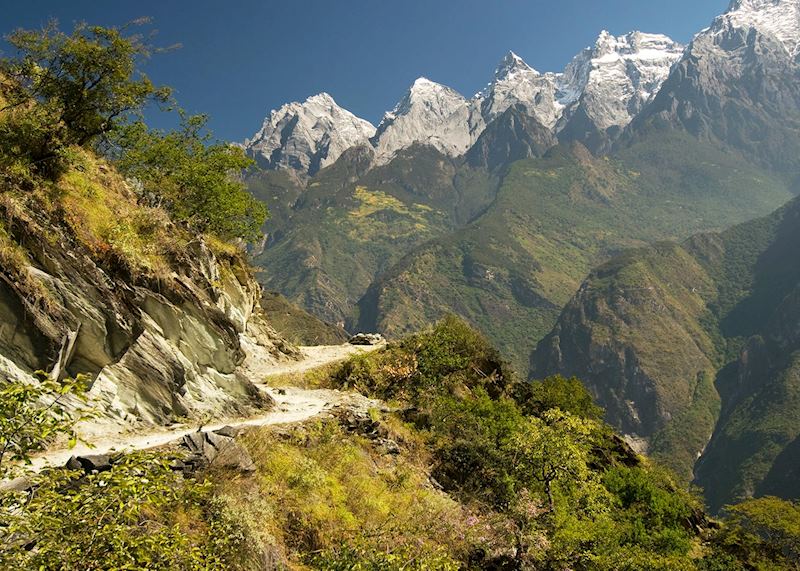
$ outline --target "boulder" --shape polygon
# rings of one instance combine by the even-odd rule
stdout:
[[[110,455],[104,454],[97,454],[99,455],[73,456],[65,463],[65,468],[72,470],[80,470],[87,474],[95,472],[103,472],[112,469],[112,459]]]
[[[193,471],[213,466],[227,468],[246,473],[255,472],[255,465],[250,455],[246,449],[235,441],[233,437],[228,435],[234,433],[235,429],[228,426],[215,432],[195,432],[184,436],[181,442],[181,447],[188,451],[188,457],[181,464],[186,471]]]
[[[359,333],[349,339],[349,343],[353,345],[362,345],[371,346],[378,345],[385,342],[384,337],[380,334],[375,333],[371,334]]]

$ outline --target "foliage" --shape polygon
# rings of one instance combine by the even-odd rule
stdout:
[[[127,28],[92,26],[81,23],[69,35],[59,31],[56,21],[51,21],[43,30],[16,30],[6,39],[18,52],[17,57],[0,60],[0,75],[3,81],[4,110],[15,112],[6,116],[0,129],[5,154],[9,153],[19,158],[27,157],[36,168],[50,174],[61,174],[63,153],[72,145],[87,146],[119,127],[150,102],[166,102],[171,94],[169,88],[157,87],[138,68],[142,60],[150,55],[151,49],[140,36],[127,34]]]
[[[108,471],[86,475],[64,470],[54,470],[35,478],[35,487],[27,494],[1,493],[0,498],[0,567],[6,568],[54,570],[67,569],[98,570],[102,569],[203,570],[224,570],[241,568],[243,555],[246,551],[246,531],[223,512],[213,499],[211,486],[190,480],[186,481],[169,467],[169,459],[147,453],[125,455]]]
[[[420,552],[419,548],[407,548],[389,552],[380,551],[370,547],[359,547],[348,544],[323,551],[310,557],[310,564],[313,568],[328,571],[457,571],[463,568],[461,564],[440,551]]]
[[[33,101],[55,107],[57,123],[65,125],[68,135],[67,144],[85,145],[99,136],[112,131],[128,118],[129,114],[140,111],[149,101],[166,102],[171,94],[169,89],[156,87],[138,68],[140,61],[150,55],[151,50],[138,35],[126,35],[127,28],[92,26],[83,23],[77,24],[70,36],[60,31],[56,22],[52,21],[42,30],[18,30],[9,35],[7,41],[20,53],[16,58],[2,60],[0,69],[7,78],[14,80],[14,87],[7,92],[8,107],[25,105]]]
[[[722,553],[726,553],[743,562],[746,568],[755,570],[782,569],[795,570],[800,569],[800,504],[773,497],[765,497],[748,501],[724,508],[727,518],[721,531],[715,539],[715,545]]]
[[[140,193],[145,200],[165,207],[178,219],[186,222],[196,230],[213,232],[225,239],[256,239],[267,215],[266,207],[247,192],[243,184],[234,178],[233,174],[250,166],[252,162],[240,148],[220,142],[211,142],[212,135],[206,131],[207,116],[187,116],[182,113],[182,124],[179,130],[166,133],[149,129],[140,121],[121,130],[115,142],[119,150],[116,163],[121,172],[137,181],[140,186]]]
[[[378,354],[357,357],[346,362],[333,376],[332,381],[337,385],[352,388],[387,399],[396,399],[414,402],[428,397],[431,392],[446,392],[456,390],[460,387],[468,389],[483,387],[495,396],[509,392],[517,381],[514,375],[498,353],[482,335],[458,318],[450,314],[426,331],[408,336]]]
[[[37,372],[34,379],[27,381],[6,380],[0,386],[0,478],[5,478],[14,472],[14,464],[29,463],[31,454],[41,450],[55,438],[62,435],[69,436],[71,446],[76,443],[77,437],[73,429],[76,420],[88,417],[91,411],[79,405],[85,401],[86,378],[80,375],[75,379],[68,378],[61,381],[52,380],[46,373]],[[70,400],[79,402],[77,408],[69,408]]]
[[[594,403],[594,399],[580,380],[575,377],[566,378],[558,375],[548,377],[541,381],[534,381],[525,386],[524,404],[532,413],[540,415],[549,410],[557,409],[585,419],[602,420],[603,410]]]

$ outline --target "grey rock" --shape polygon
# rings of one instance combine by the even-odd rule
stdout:
[[[183,460],[185,466],[188,471],[216,467],[226,468],[248,473],[255,471],[255,465],[250,455],[244,447],[237,443],[233,437],[223,435],[219,432],[195,432],[184,436],[180,444],[188,453],[188,457]],[[233,429],[229,430],[221,429],[221,431],[231,433]]]
[[[72,456],[65,465],[65,468],[72,470],[81,470],[88,474],[95,472],[109,471],[112,467],[112,456],[104,454],[98,455]]]
[[[367,346],[377,345],[386,341],[383,336],[379,334],[372,334],[358,333],[349,339],[349,343],[353,345],[369,345]]]
[[[32,480],[25,476],[21,476],[7,481],[0,482],[0,492],[28,492],[34,488],[34,484]]]

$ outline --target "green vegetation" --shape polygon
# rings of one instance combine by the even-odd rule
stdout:
[[[44,373],[38,372],[35,379],[28,381],[14,381],[6,380],[0,384],[0,478],[14,476],[18,464],[28,464],[32,453],[44,449],[46,445],[61,436],[69,436],[71,445],[75,444],[77,438],[73,430],[76,420],[89,417],[92,412],[79,404],[85,401],[86,379],[82,377],[60,381],[55,381]],[[71,398],[73,407],[69,408]]]
[[[773,569],[800,569],[800,505],[773,497],[765,497],[760,499],[750,500],[737,505],[727,507],[727,524],[715,540],[716,548],[737,558],[741,563],[730,567],[737,568],[762,570]]]
[[[269,225],[270,238],[265,249],[254,257],[255,264],[265,269],[259,278],[269,290],[278,291],[290,300],[323,320],[333,323],[345,323],[350,330],[358,329],[353,313],[355,304],[375,279],[409,252],[429,240],[447,233],[484,207],[493,194],[496,184],[486,173],[457,165],[455,161],[429,148],[417,148],[401,154],[391,163],[365,172],[361,157],[347,154],[335,164],[321,171],[303,188],[283,173],[268,172],[251,174],[247,180],[250,191],[269,206],[276,215]]]
[[[239,438],[257,464],[252,475],[212,466],[189,477],[174,469],[170,455],[143,453],[115,456],[108,470],[90,473],[60,469],[29,476],[30,488],[24,491],[0,490],[0,566],[11,568],[61,569],[250,570],[272,567],[292,569],[389,570],[529,569],[636,570],[796,569],[800,511],[796,505],[770,497],[727,508],[728,519],[714,525],[704,516],[698,499],[679,487],[668,472],[633,454],[600,420],[581,383],[556,376],[534,386],[518,381],[484,338],[452,316],[429,330],[342,365],[326,381],[332,386],[358,386],[376,396],[393,399],[399,412],[346,411],[295,427],[254,429]],[[36,389],[8,388],[0,397],[35,437],[16,440],[2,431],[17,433],[20,422],[0,425],[0,438],[17,442],[15,457],[23,459],[50,435],[71,430],[67,417],[47,404],[80,390],[78,384],[45,382]]]
[[[226,240],[256,238],[266,216],[266,208],[245,191],[242,183],[231,176],[252,164],[240,149],[219,143],[211,144],[211,135],[204,132],[206,120],[204,116],[184,117],[181,129],[171,133],[149,131],[138,118],[148,104],[169,102],[170,89],[156,86],[138,69],[141,61],[153,51],[138,35],[127,34],[127,28],[108,28],[78,24],[70,35],[61,32],[53,21],[41,31],[18,30],[7,38],[18,51],[17,57],[0,60],[0,166],[4,193],[43,191],[53,203],[53,186],[70,177],[66,184],[86,187],[87,181],[79,180],[84,164],[93,160],[86,155],[98,150],[114,158],[122,173],[137,180],[139,206],[167,209],[175,220],[185,223],[191,232],[211,232]],[[121,247],[140,251],[147,245],[137,243],[142,225],[146,225],[147,215],[139,221],[122,223],[111,233]]]
[[[33,479],[34,488],[27,494],[0,492],[0,564],[3,568],[55,570],[147,569],[160,570],[224,570],[245,568],[248,556],[244,542],[245,531],[213,496],[211,484],[184,479],[169,467],[169,459],[151,454],[132,454],[124,457],[111,470],[87,475],[67,470],[52,471]]]
[[[534,360],[539,376],[558,373],[578,376],[590,387],[607,413],[607,419],[622,431],[647,437],[650,454],[689,480],[693,472],[712,510],[717,511],[730,502],[764,494],[797,497],[791,450],[800,435],[798,356],[800,341],[792,324],[797,320],[800,267],[796,262],[799,202],[795,199],[772,215],[734,227],[719,234],[698,234],[681,245],[666,243],[624,253],[596,269],[564,312],[552,334],[541,344]]]
[[[553,149],[543,158],[520,161],[510,166],[501,183],[497,196],[484,213],[466,226],[423,245],[389,269],[368,289],[358,306],[359,328],[401,335],[419,329],[451,312],[462,316],[488,336],[524,375],[529,369],[529,359],[538,342],[552,329],[560,312],[592,268],[621,250],[662,239],[681,239],[700,230],[717,229],[770,212],[792,196],[782,181],[707,145],[676,134],[656,141],[644,141],[616,157],[594,158],[581,147]]]
[[[141,122],[128,126],[120,132],[115,142],[121,150],[116,164],[121,173],[136,180],[139,186],[138,191],[143,200],[165,208],[178,220],[186,222],[192,230],[214,233],[224,239],[254,240],[260,236],[260,229],[267,216],[266,207],[246,191],[243,184],[231,175],[250,166],[252,162],[240,148],[220,142],[210,144],[212,134],[204,132],[207,118],[202,116],[182,116],[182,125],[179,130],[167,133],[150,130]]]
[[[475,521],[485,522],[484,531],[471,548],[470,566],[489,569],[502,564],[509,568],[574,569],[739,569],[738,541],[722,539],[740,534],[741,521],[725,522],[718,533],[702,512],[701,501],[683,489],[669,472],[636,455],[611,434],[610,429],[596,419],[598,411],[590,402],[585,389],[573,379],[551,378],[536,386],[516,381],[485,340],[452,316],[430,330],[392,345],[384,352],[354,358],[330,378],[334,386],[355,387],[399,404],[401,411],[403,442],[411,442],[417,456],[420,445],[431,452],[430,472],[449,494],[473,510]],[[792,569],[790,560],[777,559],[775,569]],[[571,414],[555,405],[580,403]],[[769,535],[770,549],[779,548]],[[385,421],[397,430],[397,420]]]
[[[70,35],[59,31],[56,22],[51,22],[42,30],[17,30],[6,39],[18,52],[17,57],[0,60],[4,116],[0,133],[5,158],[25,159],[32,169],[56,176],[65,170],[70,147],[91,145],[118,128],[150,102],[166,102],[170,96],[170,89],[156,86],[138,68],[142,59],[150,55],[151,49],[137,35],[126,35],[125,29],[78,24]]]

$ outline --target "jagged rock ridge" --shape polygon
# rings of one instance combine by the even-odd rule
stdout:
[[[375,150],[375,164],[386,164],[400,151],[419,144],[428,145],[451,157],[462,156],[474,145],[486,127],[512,107],[522,110],[554,134],[564,131],[570,138],[590,142],[587,133],[618,133],[654,95],[684,48],[666,36],[634,32],[617,38],[604,31],[594,45],[579,53],[562,73],[540,73],[528,65],[516,54],[509,52],[499,64],[490,85],[470,99],[445,86],[425,78],[418,78],[393,110],[385,114],[376,131],[372,125],[337,106],[327,93],[312,97],[304,103],[291,103],[271,113],[258,133],[245,143],[245,148],[269,169],[291,169],[311,175],[333,163],[347,148],[370,143]]]

